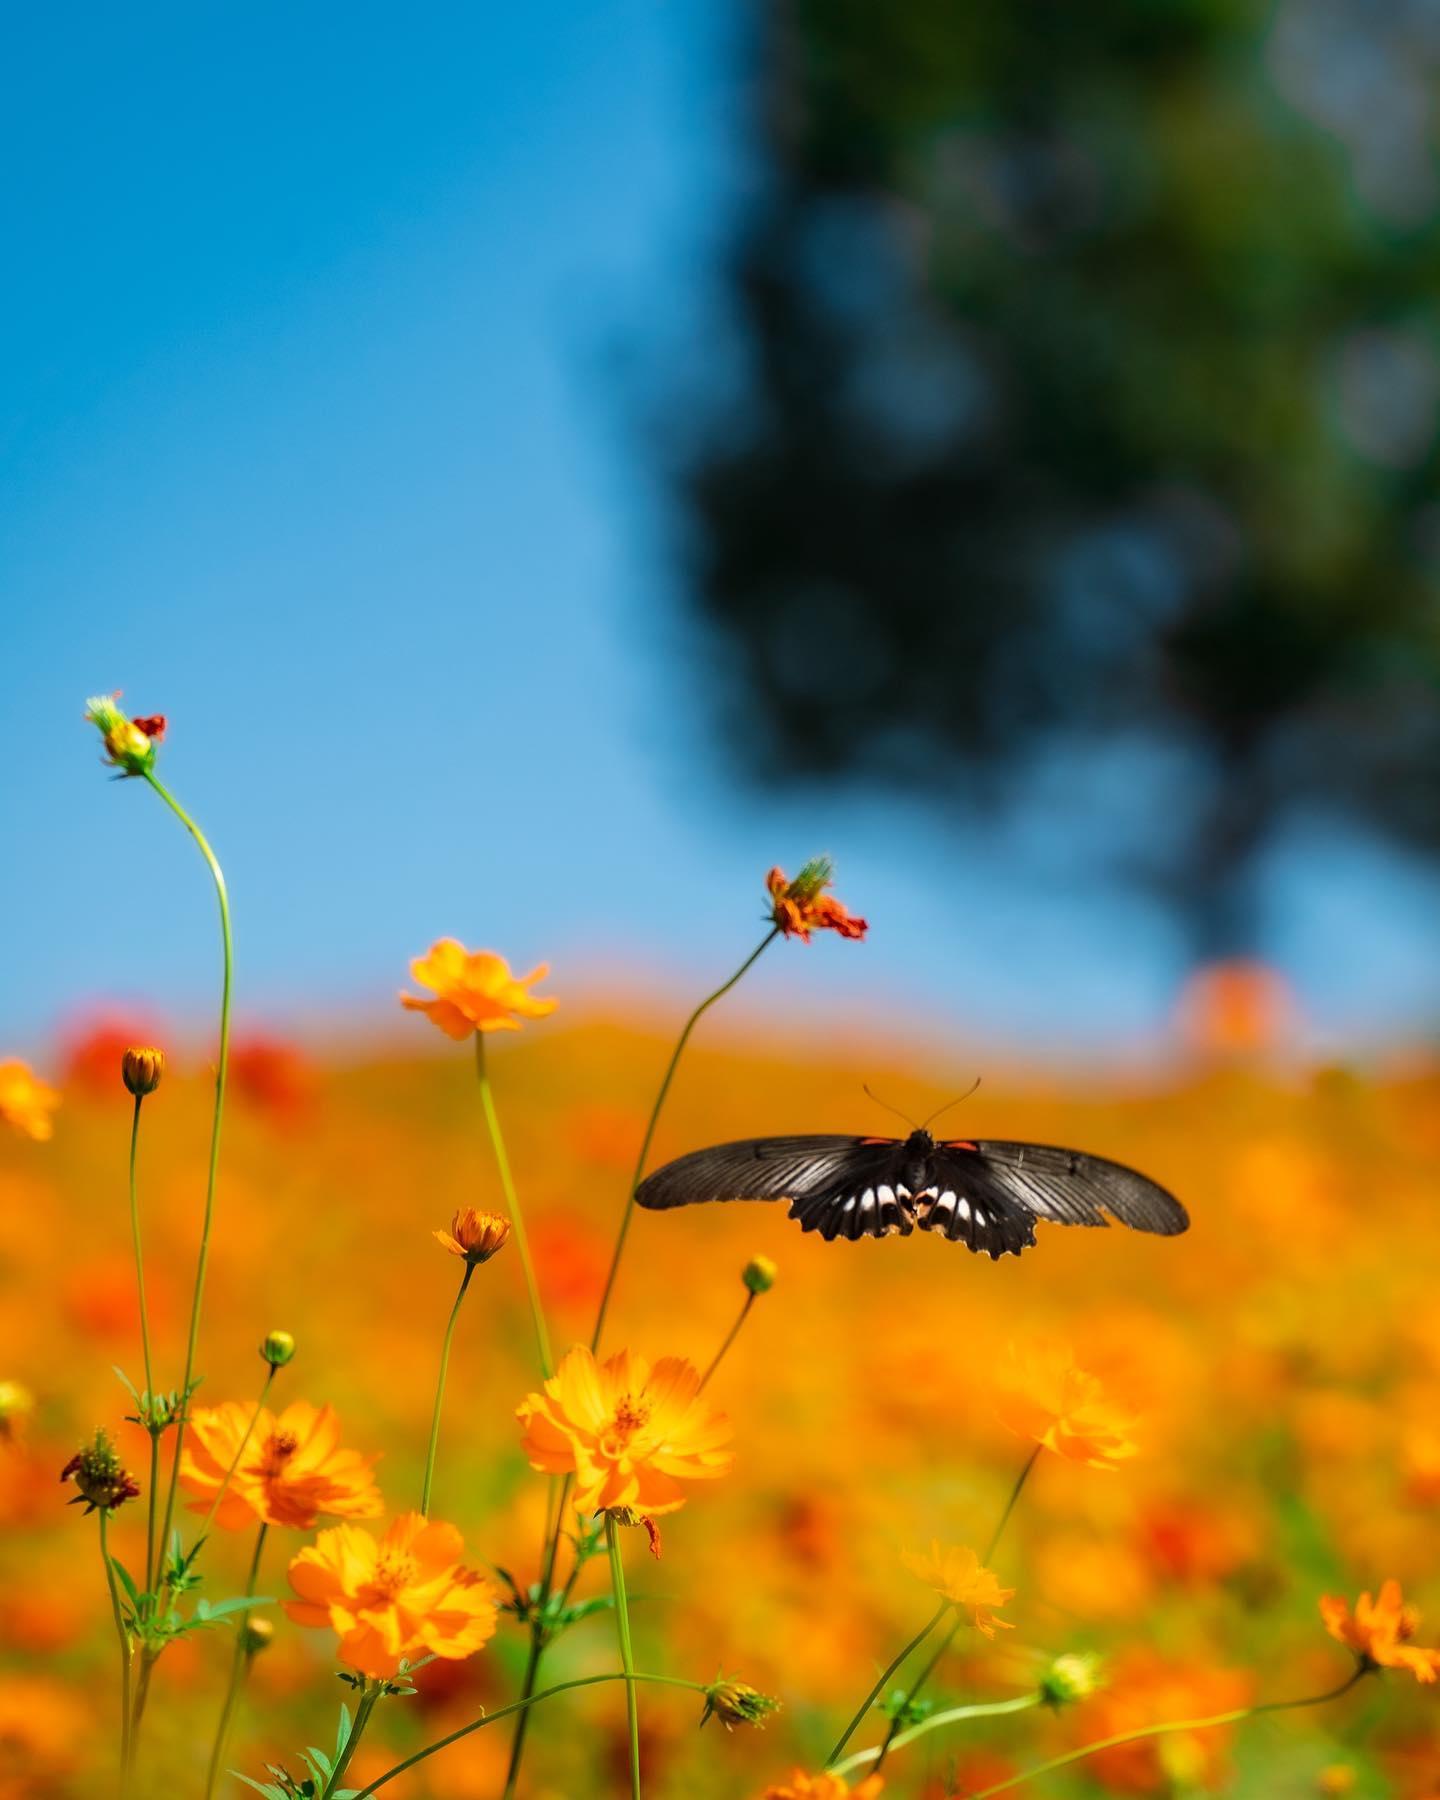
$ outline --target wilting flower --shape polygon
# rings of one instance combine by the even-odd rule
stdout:
[[[780,1709],[779,1701],[763,1694],[747,1684],[721,1678],[706,1688],[706,1699],[700,1722],[702,1726],[713,1716],[718,1717],[728,1731],[739,1725],[761,1726],[767,1716]]]
[[[20,1382],[13,1380],[0,1380],[0,1442],[15,1442],[19,1440],[36,1405],[32,1392]]]
[[[86,705],[86,719],[100,730],[105,745],[107,762],[127,776],[140,776],[149,772],[155,761],[155,748],[164,735],[167,721],[160,715],[132,720],[117,706],[118,694],[91,698]]]
[[[1420,1617],[1414,1607],[1404,1604],[1399,1582],[1392,1579],[1383,1584],[1376,1600],[1367,1592],[1360,1595],[1352,1609],[1342,1596],[1323,1596],[1320,1602],[1320,1613],[1328,1634],[1353,1650],[1366,1668],[1390,1667],[1408,1669],[1420,1683],[1434,1683],[1440,1675],[1440,1649],[1425,1649],[1410,1644]]]
[[[426,956],[411,961],[412,979],[435,994],[434,1000],[403,993],[401,1003],[406,1009],[423,1012],[452,1039],[461,1040],[478,1031],[519,1030],[521,1018],[541,1018],[554,1011],[559,1001],[534,995],[528,989],[548,974],[548,964],[541,964],[524,976],[513,975],[505,958],[491,951],[468,951],[457,940],[448,938],[436,941]]]
[[[589,1349],[578,1345],[567,1354],[540,1394],[530,1394],[516,1411],[526,1433],[522,1445],[533,1467],[547,1473],[574,1473],[574,1505],[582,1512],[628,1508],[645,1517],[672,1512],[684,1504],[682,1481],[722,1477],[732,1468],[733,1454],[723,1447],[732,1435],[729,1420],[699,1398],[699,1372],[685,1359],[666,1356],[653,1365],[632,1351],[620,1351],[599,1365]]]
[[[771,902],[770,917],[783,934],[808,942],[812,931],[819,929],[833,930],[844,938],[862,939],[869,927],[864,919],[853,915],[827,891],[833,881],[833,866],[828,858],[818,858],[804,865],[794,880],[789,880],[777,866],[766,876],[766,887]]]
[[[159,1048],[144,1046],[128,1046],[122,1055],[122,1078],[127,1091],[136,1098],[148,1096],[158,1088],[163,1075],[165,1064],[164,1052]]]
[[[1075,1365],[1071,1352],[1062,1348],[1035,1348],[1021,1354],[1011,1348],[1008,1362],[998,1376],[997,1416],[1008,1429],[1072,1461],[1107,1469],[1138,1452],[1129,1434],[1134,1415],[1109,1397],[1099,1378]]]
[[[81,1449],[69,1460],[60,1473],[60,1482],[73,1481],[77,1491],[70,1504],[84,1504],[86,1513],[112,1510],[127,1500],[138,1497],[140,1490],[132,1475],[123,1468],[112,1440],[103,1428],[97,1430],[92,1444]]]
[[[968,1547],[943,1547],[933,1541],[929,1554],[902,1552],[902,1561],[911,1572],[960,1610],[974,1627],[988,1637],[993,1637],[997,1627],[1011,1628],[1008,1622],[995,1618],[993,1609],[1003,1605],[1014,1595],[1015,1590],[1001,1587],[994,1573],[980,1564],[977,1554]]]
[[[339,1446],[339,1422],[333,1410],[296,1400],[277,1416],[261,1408],[244,1451],[214,1516],[217,1525],[240,1530],[257,1519],[268,1524],[310,1528],[322,1514],[346,1518],[374,1517],[384,1510],[372,1473],[373,1459]],[[181,1461],[180,1481],[190,1498],[189,1510],[206,1515],[249,1428],[253,1409],[236,1401],[195,1411]]]
[[[61,1101],[58,1091],[36,1078],[24,1062],[13,1059],[0,1062],[0,1119],[23,1135],[38,1141],[48,1140],[53,1134],[53,1113]]]
[[[449,1231],[436,1229],[432,1236],[452,1254],[463,1258],[472,1266],[484,1264],[504,1246],[511,1234],[511,1224],[506,1218],[467,1207],[454,1213]]]
[[[871,1800],[883,1790],[883,1778],[877,1774],[871,1774],[852,1790],[840,1776],[825,1772],[812,1776],[797,1768],[786,1781],[766,1787],[761,1800]]]
[[[396,1674],[401,1660],[427,1654],[454,1661],[469,1657],[493,1635],[497,1618],[497,1598],[486,1579],[461,1565],[464,1543],[456,1527],[411,1511],[396,1518],[378,1541],[367,1531],[349,1524],[326,1529],[289,1563],[289,1580],[299,1599],[285,1604],[289,1617],[303,1626],[331,1627],[338,1633],[340,1659],[363,1675],[384,1679]]]

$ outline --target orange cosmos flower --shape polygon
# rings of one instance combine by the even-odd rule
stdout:
[[[37,1141],[48,1140],[53,1134],[53,1113],[60,1103],[59,1092],[38,1079],[21,1060],[0,1061],[0,1119],[21,1134]]]
[[[1008,1429],[1072,1461],[1107,1470],[1138,1452],[1129,1434],[1134,1415],[1107,1396],[1100,1379],[1077,1366],[1070,1351],[1061,1347],[1032,1348],[1020,1354],[1011,1346],[1008,1362],[998,1377],[997,1416]]]
[[[962,1612],[973,1626],[986,1636],[993,1638],[997,1627],[1011,1629],[1009,1622],[995,1618],[993,1609],[1003,1605],[1014,1595],[1015,1590],[1002,1588],[993,1572],[982,1566],[976,1553],[968,1547],[943,1547],[935,1540],[928,1554],[902,1552],[902,1560],[907,1569]]]
[[[1173,1662],[1143,1648],[1126,1654],[1113,1664],[1109,1687],[1087,1702],[1076,1731],[1082,1742],[1123,1734],[1162,1720],[1200,1718],[1250,1704],[1254,1693],[1250,1675],[1190,1662]],[[1163,1796],[1223,1787],[1228,1777],[1228,1750],[1234,1728],[1224,1725],[1191,1732],[1170,1732],[1099,1751],[1089,1760],[1097,1780],[1109,1793]]]
[[[574,1473],[574,1505],[582,1512],[623,1509],[649,1517],[676,1511],[684,1503],[681,1481],[720,1478],[732,1468],[733,1454],[723,1447],[732,1435],[729,1420],[699,1399],[699,1374],[687,1360],[666,1356],[653,1365],[632,1351],[620,1351],[599,1365],[588,1347],[577,1346],[568,1353],[541,1393],[528,1395],[516,1412],[526,1431],[522,1446],[534,1468],[550,1473]]]
[[[797,1768],[786,1781],[769,1786],[763,1791],[762,1800],[871,1800],[881,1792],[884,1784],[881,1775],[871,1774],[852,1790],[840,1776],[825,1772],[812,1776]]]
[[[434,1230],[433,1237],[451,1253],[476,1265],[485,1263],[505,1245],[511,1233],[510,1221],[502,1216],[479,1212],[473,1208],[465,1208],[453,1214],[450,1231]]]
[[[468,951],[457,940],[448,938],[436,941],[426,956],[411,961],[411,973],[417,983],[434,991],[435,999],[402,994],[401,1005],[410,1010],[425,1012],[438,1027],[453,1039],[461,1040],[478,1031],[519,1030],[521,1018],[542,1018],[555,1010],[559,1001],[530,994],[529,987],[548,975],[548,964],[541,964],[524,976],[513,976],[506,959],[491,951]]]
[[[363,1675],[383,1679],[396,1675],[401,1661],[425,1654],[458,1661],[476,1652],[495,1633],[497,1598],[486,1579],[460,1564],[464,1543],[456,1527],[411,1511],[396,1518],[378,1541],[368,1531],[347,1524],[327,1529],[292,1559],[287,1573],[298,1600],[285,1603],[289,1618],[304,1626],[333,1628],[339,1636],[339,1658]]]
[[[1399,1581],[1387,1579],[1374,1601],[1368,1592],[1361,1594],[1352,1610],[1343,1596],[1324,1596],[1320,1601],[1320,1614],[1330,1635],[1353,1650],[1367,1668],[1390,1667],[1408,1669],[1420,1683],[1435,1683],[1440,1672],[1440,1650],[1415,1647],[1408,1642],[1415,1632],[1419,1616],[1415,1608],[1403,1603]]]
[[[276,1417],[263,1407],[257,1414],[243,1453],[215,1514],[215,1523],[228,1529],[242,1529],[257,1519],[265,1523],[309,1529],[322,1514],[346,1518],[374,1517],[384,1510],[372,1473],[373,1459],[339,1446],[339,1422],[332,1408],[295,1400]],[[250,1427],[253,1409],[236,1401],[195,1411],[182,1457],[180,1476],[192,1512],[207,1514]]]
[[[866,920],[853,915],[826,891],[833,881],[833,866],[827,858],[820,858],[804,865],[795,879],[790,881],[777,866],[765,878],[771,904],[770,917],[784,935],[808,942],[813,929],[829,929],[846,938],[862,939],[868,928]]]

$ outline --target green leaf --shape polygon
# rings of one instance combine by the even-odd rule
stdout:
[[[275,1598],[262,1596],[239,1596],[212,1603],[202,1599],[196,1602],[196,1617],[202,1616],[210,1623],[239,1612],[245,1612],[276,1604]]]
[[[138,1408],[142,1407],[142,1397],[123,1370],[117,1365],[112,1365],[113,1371],[132,1398]]]
[[[322,1789],[328,1783],[332,1766],[329,1759],[318,1748],[311,1746],[302,1753],[313,1778]]]
[[[238,1771],[230,1770],[231,1775],[255,1791],[267,1797],[267,1800],[287,1800],[287,1796],[279,1786],[273,1783],[261,1783]]]
[[[132,1577],[118,1557],[111,1555],[109,1559],[112,1568],[118,1577],[138,1616],[141,1609],[141,1595]]]
[[[348,1706],[341,1702],[334,1756],[337,1762],[350,1738],[352,1727],[352,1720]]]

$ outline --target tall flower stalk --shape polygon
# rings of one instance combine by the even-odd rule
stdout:
[[[219,1777],[235,1709],[244,1687],[252,1658],[247,1632],[249,1611],[242,1611],[237,1622],[236,1635],[229,1679],[212,1746],[204,1791],[205,1800],[212,1800]],[[259,1525],[243,1596],[247,1600],[255,1596],[268,1527],[263,1521]]]
[[[147,1489],[147,1517],[145,1588],[148,1593],[154,1585],[159,1474],[159,1439],[169,1410],[159,1407],[154,1380],[138,1196],[137,1159],[141,1111],[144,1099],[158,1087],[164,1067],[163,1053],[153,1048],[129,1048],[122,1059],[122,1079],[133,1100],[128,1163],[128,1196],[142,1345],[144,1392],[140,1405],[141,1421],[149,1438],[149,1479]]]
[[[641,1800],[638,1700],[623,1561],[613,1512],[606,1511],[605,1528],[616,1620],[618,1648],[625,1677],[631,1794],[632,1800]]]

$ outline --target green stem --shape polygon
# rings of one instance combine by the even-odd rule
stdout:
[[[631,1180],[624,1210],[591,1341],[591,1351],[598,1351],[606,1317],[634,1212],[635,1194],[644,1173],[655,1131],[681,1057],[692,1033],[704,1013],[735,987],[769,945],[780,933],[780,926],[774,926],[730,978],[701,1001],[688,1018],[675,1045],[649,1117]]]
[[[430,1510],[433,1478],[451,1345],[462,1303],[477,1264],[467,1261],[449,1317],[443,1340],[420,1505],[420,1512],[428,1517]]]
[[[205,1516],[197,1538],[202,1539],[208,1534],[218,1510],[253,1434],[260,1415],[264,1408],[276,1371],[276,1365],[267,1366],[267,1372],[260,1394],[242,1437]]]
[[[1016,1505],[1041,1453],[1042,1446],[1037,1443],[1026,1460],[1015,1481],[1005,1507],[980,1560],[982,1566],[988,1568],[997,1550]]]
[[[234,1711],[240,1697],[252,1658],[246,1646],[246,1631],[249,1615],[247,1610],[237,1617],[235,1645],[229,1682],[213,1742],[204,1791],[205,1800],[212,1800],[224,1755]],[[258,1532],[244,1592],[246,1599],[254,1595],[268,1526],[262,1522]]]
[[[747,1290],[746,1298],[735,1321],[700,1380],[697,1393],[705,1388],[715,1373],[719,1365],[737,1338],[747,1319],[757,1297],[755,1292]]]
[[[523,1713],[549,1699],[567,1691],[615,1681],[673,1686],[704,1694],[706,1689],[704,1684],[677,1677],[635,1672],[618,1671],[569,1680],[518,1700],[467,1724],[413,1754],[379,1776],[365,1788],[357,1791],[354,1800],[364,1800],[390,1781],[425,1760],[475,1732],[516,1713]]]
[[[132,1756],[131,1721],[131,1642],[123,1620],[117,1581],[108,1548],[108,1508],[101,1506],[98,1510],[100,1548],[121,1656],[121,1700],[122,1708],[120,1750],[121,1788],[122,1794],[128,1784]]]
[[[150,769],[143,776],[189,832],[211,872],[217,896],[221,929],[223,965],[216,1078],[205,1201],[191,1309],[175,1443],[159,1545],[161,1559],[171,1531],[194,1370],[218,1174],[221,1133],[229,1063],[231,1001],[233,982],[233,941],[228,897],[223,872],[204,834]]]
[[[486,1065],[484,1032],[476,1031],[475,1036],[477,1073],[484,1113],[496,1160],[502,1190],[509,1212],[527,1289],[543,1375],[548,1378],[552,1371],[551,1351],[536,1278],[523,1218],[508,1159]]]
[[[894,1737],[890,1749],[898,1750],[928,1732],[948,1724],[964,1722],[974,1719],[1006,1716],[1034,1708],[1043,1702],[1040,1693],[1031,1693],[1007,1701],[972,1704],[954,1708],[935,1714]],[[857,1752],[829,1769],[832,1774],[843,1777],[879,1757],[881,1748],[873,1746]]]
[[[970,1800],[984,1800],[1105,1750],[1172,1732],[1193,1732],[1242,1722],[1262,1714],[1301,1709],[1326,1703],[1347,1693],[1370,1670],[1362,1663],[1342,1684],[1321,1694],[1289,1700],[1267,1702],[1204,1717],[1163,1723],[1142,1727],[1101,1739],[1049,1760],[974,1793]],[[905,1736],[915,1737],[923,1727],[918,1727]],[[925,1722],[930,1726],[939,1723],[937,1719]]]
[[[378,1686],[365,1692],[357,1709],[351,1730],[344,1748],[329,1777],[322,1792],[321,1800],[328,1800],[337,1790],[358,1746],[371,1715],[383,1692],[383,1688]]]
[[[138,1136],[143,1095],[137,1093],[134,1097],[128,1159],[128,1185],[130,1218],[137,1284],[145,1384],[145,1410],[152,1411],[155,1397],[138,1200],[137,1171]],[[154,1473],[153,1469],[148,1499],[145,1592],[153,1588],[156,1505]],[[156,1439],[151,1431],[152,1451]]]
[[[605,1520],[606,1535],[616,1616],[618,1645],[626,1684],[627,1717],[629,1737],[631,1792],[632,1800],[641,1800],[638,1698],[635,1679],[625,1578],[618,1537],[613,1515],[607,1512]]]
[[[939,1625],[949,1608],[949,1602],[943,1602],[932,1617],[896,1655],[875,1682],[826,1760],[826,1769],[832,1768],[840,1757],[850,1739],[866,1717],[884,1689],[896,1672]]]

